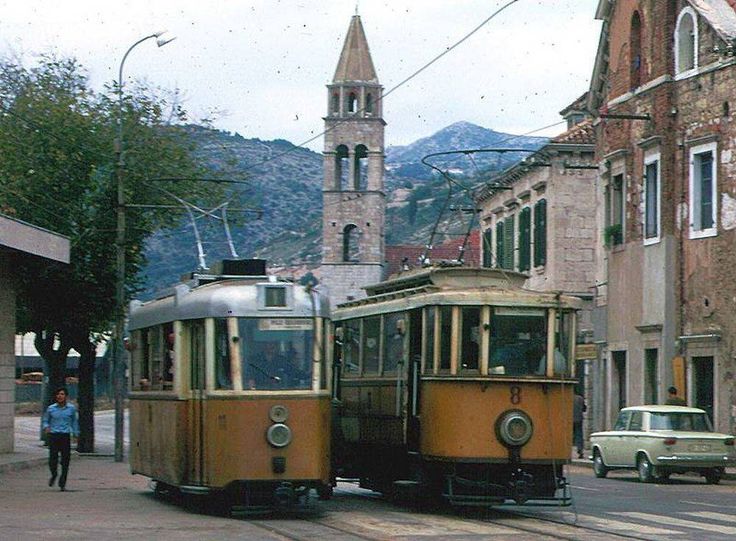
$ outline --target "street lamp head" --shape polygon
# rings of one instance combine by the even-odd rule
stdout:
[[[156,41],[158,47],[162,47],[167,44],[176,39],[176,37],[172,37],[168,38],[158,37]]]

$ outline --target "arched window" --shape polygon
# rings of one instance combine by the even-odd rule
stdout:
[[[352,188],[349,182],[349,171],[348,148],[344,145],[340,145],[336,148],[335,165],[335,180],[337,189],[344,191],[351,190]]]
[[[630,89],[637,88],[641,83],[642,58],[641,55],[641,37],[642,31],[641,24],[641,20],[638,10],[632,15],[629,40],[630,60]]]
[[[358,109],[357,104],[358,102],[356,94],[352,91],[349,95],[348,100],[348,112],[351,113],[356,113]]]
[[[697,45],[698,41],[697,22],[696,14],[690,7],[686,7],[680,13],[678,17],[675,34],[675,71],[676,75],[687,74],[697,68],[698,54]]]
[[[339,112],[339,102],[340,98],[338,93],[334,93],[332,96],[331,107],[331,113],[334,114],[338,114]]]
[[[359,230],[357,226],[353,224],[348,224],[343,231],[343,262],[359,262]]]
[[[363,144],[356,146],[354,160],[355,161],[354,168],[354,190],[364,191],[367,190],[368,178],[368,168],[367,147]]]
[[[366,113],[371,114],[373,113],[373,98],[371,93],[366,94],[366,100],[365,109]]]

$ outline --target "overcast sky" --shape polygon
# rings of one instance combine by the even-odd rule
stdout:
[[[125,76],[168,88],[180,88],[193,119],[215,116],[214,127],[266,140],[283,138],[298,144],[321,132],[328,99],[325,85],[331,81],[356,2],[348,0],[0,0],[0,55],[20,55],[30,63],[38,53],[53,51],[63,56],[74,56],[87,68],[94,87],[117,78],[118,67],[126,49],[141,37],[163,28],[178,39],[159,49],[152,40],[138,46],[125,62]],[[518,0],[458,47],[385,99],[386,145],[408,144],[461,119],[502,132],[523,134],[560,120],[559,111],[588,89],[601,23],[593,19],[597,0]],[[381,84],[386,92],[446,49],[456,43],[509,0],[360,0],[358,7]],[[322,138],[307,146],[321,151]],[[539,134],[552,135],[564,129],[560,126]]]

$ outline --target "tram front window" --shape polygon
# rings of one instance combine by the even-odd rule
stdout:
[[[239,378],[243,390],[285,390],[312,389],[313,355],[313,323],[311,319],[279,318],[239,318],[235,320],[216,320],[216,385],[218,389],[234,389],[233,382]]]
[[[489,350],[489,374],[494,375],[543,375],[545,371],[547,333],[546,312],[542,310],[528,310],[498,307],[493,309],[491,317],[491,332]]]

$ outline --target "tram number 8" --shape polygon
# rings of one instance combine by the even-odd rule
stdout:
[[[510,389],[510,400],[512,404],[516,405],[521,403],[521,390],[522,390],[520,386],[511,386]]]

